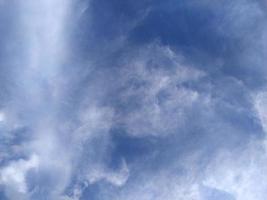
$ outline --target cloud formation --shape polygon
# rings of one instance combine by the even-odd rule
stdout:
[[[120,200],[190,200],[266,200],[266,133],[267,129],[266,86],[266,2],[260,0],[214,1],[208,0],[179,2],[175,0],[160,1],[106,0],[42,0],[38,1],[30,0],[19,2],[3,0],[0,4],[0,148],[0,199],[17,200],[40,200],[44,199],[55,200],[113,199]]]

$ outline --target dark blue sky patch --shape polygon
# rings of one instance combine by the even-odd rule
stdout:
[[[142,138],[138,138],[129,136],[124,132],[122,132],[118,130],[114,130],[113,135],[113,139],[112,139],[114,147],[113,146],[114,149],[111,158],[124,158],[129,163],[137,161],[137,162],[144,159],[149,159],[150,156],[154,154],[157,149],[160,142],[157,138],[150,137]]]

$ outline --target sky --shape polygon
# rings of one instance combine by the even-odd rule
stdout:
[[[267,194],[267,43],[267,0],[76,0],[0,0],[0,200],[267,200]]]

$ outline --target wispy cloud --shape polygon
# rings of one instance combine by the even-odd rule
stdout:
[[[251,0],[224,1],[216,2],[208,0],[179,2],[173,0],[157,1],[81,0],[74,1],[62,0],[28,0],[16,3],[4,0],[0,2],[0,183],[0,198],[14,200],[20,199],[79,200],[87,199],[160,200],[187,199],[202,200],[216,199],[231,200],[264,200],[266,188],[266,133],[267,125],[266,68],[266,15],[264,3]]]

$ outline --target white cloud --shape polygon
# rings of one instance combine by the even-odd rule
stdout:
[[[224,191],[230,194],[237,200],[262,200],[266,199],[267,182],[266,184],[267,171],[266,147],[259,142],[253,142],[245,149],[236,149],[232,151],[223,151],[216,156],[213,162],[210,163],[205,173],[205,176],[203,184],[209,187]]]
[[[256,113],[259,120],[260,120],[260,124],[261,124],[265,132],[267,133],[267,92],[261,92],[257,94],[255,98],[255,108],[257,112],[258,113]]]
[[[104,191],[103,199],[111,199],[109,198],[120,200],[125,200],[123,199],[132,200],[152,200],[150,199],[159,200],[173,200],[177,199],[182,200],[201,200],[201,195],[199,189],[199,185],[194,183],[194,179],[191,177],[184,177],[179,175],[174,172],[166,171],[168,170],[163,170],[154,174],[148,174],[150,173],[143,174],[142,178],[135,179],[135,181],[122,188],[118,193],[114,192],[109,193],[108,191]]]
[[[101,167],[94,168],[90,169],[87,176],[88,178],[89,183],[92,184],[102,180],[104,180],[114,185],[119,187],[124,185],[126,182],[128,178],[129,174],[129,170],[125,161],[124,159],[122,162],[121,170],[120,168],[118,171],[113,171],[108,169],[104,169]]]
[[[24,195],[28,192],[27,190],[27,186],[26,177],[29,170],[38,170],[39,164],[39,158],[38,156],[34,154],[27,160],[20,159],[20,160],[10,162],[8,165],[0,169],[0,184],[4,186],[7,193],[8,194],[12,191],[15,193],[20,193],[18,194]],[[12,196],[15,194],[10,194],[13,200]]]
[[[250,141],[246,148],[237,148],[229,150],[224,150],[217,154],[216,155],[213,160],[208,166],[206,170],[204,179],[203,184],[209,187],[224,191],[230,194],[237,200],[262,200],[266,199],[267,184],[265,180],[267,179],[267,151],[266,140],[255,139]],[[255,97],[255,111],[256,109],[255,117],[259,119],[259,122],[262,126],[264,131],[267,132],[267,111],[266,106],[267,100],[267,96],[266,92],[259,92]]]
[[[38,152],[28,160],[21,159],[13,162],[0,170],[0,183],[5,186],[7,195],[12,199],[17,200],[19,195],[24,194],[24,199],[29,199],[26,177],[30,170],[40,169],[44,174],[56,178],[41,186],[52,188],[47,196],[55,199],[78,200],[82,195],[84,188],[74,187],[72,197],[62,196],[65,190],[73,179],[77,178],[92,184],[104,181],[109,183],[122,191],[112,199],[133,200],[175,200],[200,200],[202,197],[200,189],[201,181],[198,175],[203,175],[201,171],[193,172],[197,163],[186,164],[184,167],[188,173],[182,175],[167,168],[162,169],[158,174],[147,174],[128,184],[130,178],[130,169],[124,160],[118,170],[112,170],[105,166],[105,154],[109,151],[110,137],[109,132],[115,120],[118,124],[123,124],[128,133],[134,136],[165,136],[174,132],[184,125],[186,115],[195,104],[207,103],[210,110],[214,109],[198,90],[185,86],[189,83],[199,81],[207,75],[202,71],[184,63],[183,58],[166,46],[155,44],[145,47],[139,52],[126,56],[121,73],[121,79],[114,84],[128,85],[118,96],[127,107],[134,98],[138,105],[127,113],[117,114],[115,109],[102,104],[102,99],[98,99],[94,90],[89,87],[87,96],[73,113],[69,122],[68,117],[61,119],[63,105],[64,96],[60,82],[64,82],[66,90],[71,90],[66,85],[72,86],[65,77],[58,77],[57,73],[62,60],[67,53],[65,49],[64,30],[67,20],[69,1],[59,0],[44,0],[40,1],[28,0],[21,3],[23,14],[21,19],[25,32],[27,47],[27,52],[19,78],[27,83],[17,90],[23,98],[10,103],[9,107],[13,109],[9,118],[15,118],[19,125],[24,124],[17,116],[24,115],[24,120],[32,132],[30,140],[25,146],[14,146],[18,153],[23,148],[31,152]],[[261,180],[267,178],[265,152],[255,148],[259,145],[253,145],[253,149],[229,154],[224,152],[220,155],[216,155],[205,173],[204,185],[233,194],[239,200],[263,200],[267,185]],[[207,117],[200,116],[210,132],[220,132],[213,137],[236,130],[230,126],[226,123],[218,122],[220,130],[212,124],[217,119],[209,120],[217,115],[209,115],[209,110],[205,110]],[[263,128],[267,131],[267,95],[263,93],[256,97],[256,105]],[[0,123],[7,120],[6,114],[0,111]],[[86,9],[91,9],[84,4],[80,8],[80,14],[84,13]],[[247,8],[236,15],[243,15]],[[182,161],[178,159],[174,165]],[[14,124],[12,119],[8,124]],[[238,22],[232,26],[239,26]],[[110,195],[105,199],[111,199]],[[102,84],[100,89],[104,89]]]
[[[127,85],[130,81],[134,82],[121,94],[122,101],[129,104],[134,98],[138,106],[124,116],[122,116],[121,119],[129,133],[136,136],[147,135],[158,135],[158,136],[172,133],[178,128],[183,125],[186,110],[191,108],[192,105],[199,100],[199,93],[192,89],[184,87],[183,84],[190,82],[197,81],[206,75],[205,73],[199,70],[184,64],[182,64],[182,58],[174,53],[170,48],[154,44],[141,51],[140,55],[135,56],[127,62],[126,70],[122,70],[122,76],[124,76],[124,84]]]
[[[6,118],[6,116],[4,112],[0,112],[0,123],[1,123],[5,122]]]

